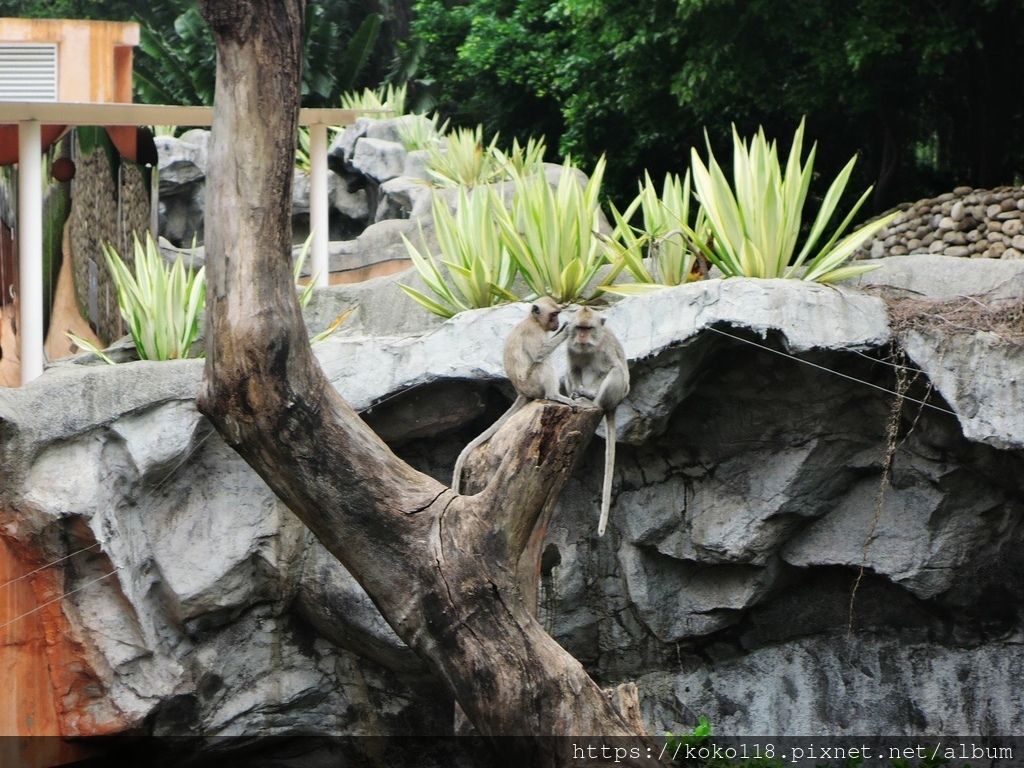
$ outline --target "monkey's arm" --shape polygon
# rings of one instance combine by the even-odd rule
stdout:
[[[534,349],[527,350],[527,354],[531,355],[533,365],[542,363],[568,338],[569,328],[568,324],[564,325],[550,337],[546,339]]]

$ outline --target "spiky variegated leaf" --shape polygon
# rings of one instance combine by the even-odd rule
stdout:
[[[416,269],[427,286],[441,302],[428,298],[420,292],[406,286],[401,286],[409,296],[433,313],[448,317],[466,309],[492,306],[508,299],[516,273],[514,261],[503,244],[492,211],[494,203],[490,189],[477,189],[470,192],[461,187],[457,211],[453,216],[442,196],[434,198],[433,215],[441,256],[436,258],[427,248],[423,254],[403,235],[403,241]]]
[[[708,165],[704,164],[695,149],[691,153],[695,191],[714,238],[713,248],[704,248],[698,240],[697,246],[726,276],[793,277],[801,273],[804,280],[835,280],[852,273],[839,268],[868,237],[879,229],[874,223],[840,239],[867,197],[866,191],[805,268],[804,264],[824,234],[839,204],[857,158],[850,160],[830,185],[799,253],[794,257],[813,168],[816,146],[812,146],[805,163],[801,161],[804,127],[803,120],[794,136],[784,173],[780,164],[775,142],[769,143],[762,129],[748,144],[733,130],[733,183],[731,187],[708,144]]]
[[[153,239],[148,234],[145,246],[135,237],[134,275],[114,249],[105,245],[103,251],[108,268],[116,288],[120,310],[140,357],[151,360],[165,360],[185,357],[198,332],[198,323],[205,301],[205,268],[193,271],[191,265],[186,271],[180,253],[174,264],[169,267],[165,264]]]

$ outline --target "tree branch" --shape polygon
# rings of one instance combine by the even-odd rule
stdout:
[[[395,631],[448,686],[480,733],[493,739],[515,734],[526,736],[521,750],[503,753],[511,764],[544,766],[568,763],[563,743],[542,736],[576,734],[631,737],[646,750],[641,730],[626,723],[580,666],[536,622],[518,581],[519,562],[539,519],[549,513],[575,462],[595,430],[601,413],[545,403],[533,403],[495,435],[493,450],[502,455],[497,472],[482,495],[463,497],[400,461],[330,385],[311,352],[291,276],[290,199],[300,84],[302,0],[203,0],[203,12],[213,25],[218,50],[217,81],[207,189],[207,359],[199,406],[226,439],[359,582]]]

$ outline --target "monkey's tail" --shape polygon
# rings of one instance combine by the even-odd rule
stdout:
[[[462,451],[457,459],[453,472],[452,488],[455,493],[461,494],[463,468],[465,462],[475,449],[491,438],[506,421],[526,404],[527,399],[524,395],[519,395],[510,407],[497,421],[481,434],[472,440]]]
[[[612,484],[615,462],[616,438],[616,430],[614,412],[605,414],[606,440],[604,475],[603,481],[601,511],[598,529],[598,535],[603,536],[607,526],[610,511]]]

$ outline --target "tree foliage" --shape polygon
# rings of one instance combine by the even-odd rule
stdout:
[[[411,46],[421,50],[417,75],[435,84],[437,105],[458,124],[468,126],[483,125],[485,133],[490,136],[500,131],[505,139],[546,136],[549,145],[557,146],[562,130],[562,113],[557,95],[551,90],[553,78],[550,70],[564,46],[560,42],[563,30],[546,19],[549,7],[549,0],[471,0],[454,3],[443,0],[420,0],[415,4]]]
[[[140,33],[140,55],[134,66],[134,86],[141,100],[146,103],[189,105],[211,105],[213,101],[214,83],[215,50],[210,32],[196,6],[184,10],[173,22],[173,31],[163,32],[148,23],[142,23]]]
[[[853,187],[875,184],[874,211],[964,184],[983,187],[1014,183],[1024,172],[1024,104],[1012,95],[1014,61],[1024,42],[1024,7],[1014,0],[941,0],[898,3],[869,0],[707,2],[703,0],[463,0],[417,0],[413,37],[427,46],[423,73],[441,84],[440,104],[462,123],[482,122],[492,131],[545,133],[550,143],[586,165],[605,152],[609,158],[608,183],[621,198],[632,194],[645,167],[655,177],[684,170],[690,146],[702,146],[705,126],[716,149],[728,150],[732,123],[745,136],[763,125],[769,136],[783,136],[806,114],[809,138],[820,142],[819,165],[825,176],[834,176],[852,154],[863,155]]]

